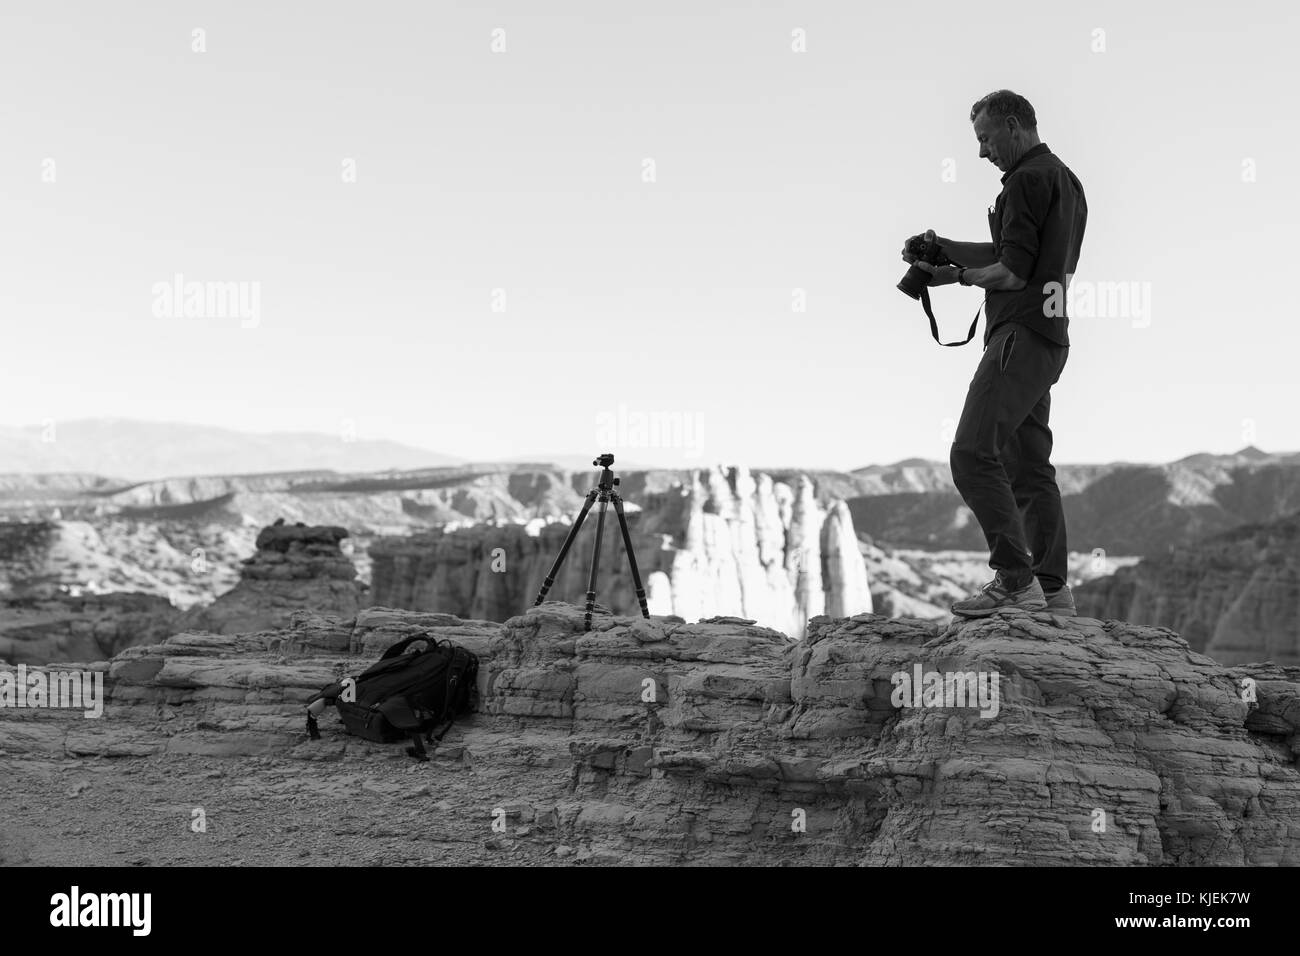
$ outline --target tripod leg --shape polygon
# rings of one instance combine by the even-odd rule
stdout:
[[[541,605],[547,593],[554,583],[559,570],[589,511],[598,493],[597,489],[592,489],[588,494],[579,514],[575,520],[555,561],[549,570],[533,606]]]
[[[591,565],[585,612],[585,621],[584,630],[590,632],[596,592],[596,585],[603,535],[603,528],[608,506],[609,498],[607,494],[601,494],[597,523],[597,530]]]
[[[635,592],[645,619],[649,619],[648,605],[645,591],[643,587],[635,557],[621,497],[616,492],[610,492],[620,525],[625,549],[629,562],[635,588]]]

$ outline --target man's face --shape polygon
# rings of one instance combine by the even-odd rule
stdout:
[[[1006,171],[1014,160],[1013,155],[1016,148],[1014,144],[1015,135],[1010,127],[1015,123],[1014,117],[1006,117],[996,120],[990,118],[987,110],[981,110],[974,120],[973,126],[980,147],[979,156],[990,160],[999,170]]]

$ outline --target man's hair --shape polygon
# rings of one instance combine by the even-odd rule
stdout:
[[[1036,117],[1034,109],[1026,98],[1006,89],[993,92],[983,97],[972,106],[969,120],[973,123],[981,110],[986,110],[990,119],[999,120],[1008,116],[1015,116],[1021,127],[1030,130],[1036,129]]]

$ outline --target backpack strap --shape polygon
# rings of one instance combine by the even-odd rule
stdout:
[[[455,721],[454,717],[444,724],[441,731],[435,734],[432,728],[425,734],[423,740],[418,730],[410,733],[412,746],[407,749],[407,753],[418,760],[426,761],[430,759],[425,746],[426,742],[434,745],[433,750],[437,749],[446,733],[450,730]]]
[[[458,646],[453,646],[453,657],[448,669],[443,711],[439,718],[439,722],[447,720],[450,713],[448,728],[458,714],[453,709],[455,700],[463,679],[470,666],[472,658],[467,650]]]
[[[408,748],[406,752],[417,760],[424,762],[428,762],[430,758],[418,731],[414,731],[409,735],[413,745]]]

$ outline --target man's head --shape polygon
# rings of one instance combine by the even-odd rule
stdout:
[[[1026,151],[1039,143],[1034,108],[1024,97],[1008,90],[998,90],[983,97],[972,106],[970,117],[980,147],[979,156],[988,159],[1003,172],[1008,171]]]

